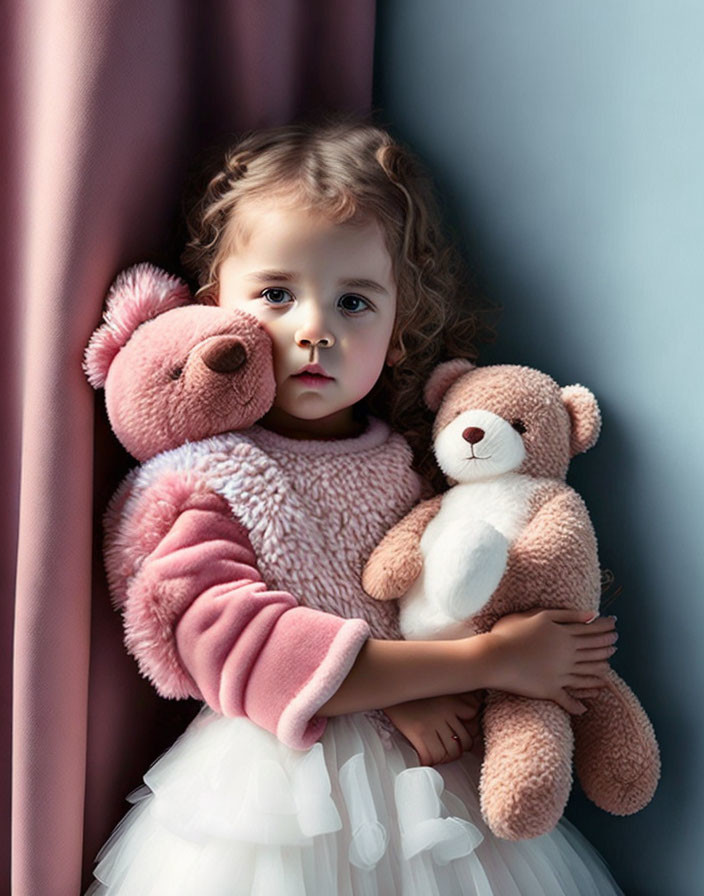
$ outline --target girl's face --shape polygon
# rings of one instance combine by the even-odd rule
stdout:
[[[369,393],[379,376],[387,359],[395,317],[397,296],[391,261],[380,227],[376,222],[338,224],[311,209],[297,208],[289,201],[270,198],[250,200],[238,209],[238,222],[244,234],[237,239],[237,246],[223,261],[219,270],[218,305],[246,310],[258,318],[273,340],[276,395],[273,409],[262,419],[265,426],[285,435],[301,438],[356,436],[360,429],[353,416],[353,405]]]

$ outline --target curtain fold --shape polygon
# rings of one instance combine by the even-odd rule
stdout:
[[[189,708],[159,702],[122,648],[119,617],[110,610],[102,569],[99,521],[107,499],[130,462],[111,437],[101,408],[81,371],[82,351],[99,318],[106,289],[119,269],[143,258],[175,267],[177,222],[189,167],[206,146],[220,145],[244,129],[289,121],[312,112],[339,110],[364,113],[371,106],[374,0],[244,0],[198,4],[180,0],[36,0],[6,5],[2,89],[8,123],[0,142],[11,184],[3,210],[2,256],[5,263],[5,326],[10,338],[2,355],[4,381],[3,420],[2,582],[6,596],[0,619],[5,646],[3,755],[9,754],[9,715],[12,710],[12,890],[14,894],[79,894],[97,848],[125,809],[124,796],[189,716]],[[6,773],[0,792],[7,806],[10,780]]]

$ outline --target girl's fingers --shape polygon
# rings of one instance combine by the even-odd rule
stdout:
[[[595,688],[600,689],[607,686],[607,684],[604,678],[598,676],[582,675],[570,675],[564,683],[564,687],[568,687],[572,693],[578,690]]]
[[[482,705],[482,696],[483,692],[471,691],[473,692],[466,692],[456,695],[460,700],[469,705],[478,708]]]
[[[572,672],[575,676],[594,676],[602,678],[606,676],[610,670],[610,666],[607,661],[603,661],[577,662]]]
[[[447,760],[447,748],[437,732],[421,738],[413,744],[419,756],[419,760],[420,764],[430,766],[435,765]]]
[[[469,734],[463,726],[459,724],[452,725],[447,722],[442,731],[437,732],[439,742],[443,745],[444,751],[444,755],[439,759],[439,763],[446,763],[454,761],[459,758],[465,750],[471,749],[472,744],[472,740]]]
[[[477,717],[480,713],[480,704],[472,704],[467,702],[463,702],[462,705],[457,707],[456,711],[456,715],[464,720],[468,720]]]
[[[587,663],[592,663],[608,659],[616,653],[617,649],[615,646],[606,646],[595,649],[581,649],[577,651],[576,662],[580,665]]]
[[[448,723],[448,728],[452,742],[457,746],[458,751],[458,755],[472,748],[473,738],[470,731],[467,726],[462,723],[462,720],[458,719],[455,723]],[[455,738],[459,738],[459,741]]]
[[[593,611],[588,611],[569,609],[552,609],[545,611],[550,619],[556,622],[563,624],[574,624],[578,623],[585,624],[591,619],[598,620],[598,614]],[[594,624],[594,621],[589,624]]]
[[[581,637],[588,638],[598,636],[606,633],[615,631],[615,621],[614,617],[600,617],[590,624],[580,623],[576,624],[572,623],[565,625],[568,633]]]
[[[601,688],[570,688],[570,694],[579,700],[599,697],[601,693]]]
[[[453,750],[443,739],[438,731],[436,731],[436,742],[431,747],[429,744],[429,751],[431,755],[433,765],[448,761],[452,758],[455,758]]]
[[[423,744],[414,745],[418,758],[419,765],[425,766],[429,766],[433,764],[432,758],[431,758],[429,753]]]
[[[456,714],[456,718],[466,725],[479,725],[480,717],[479,712],[475,713],[467,712],[465,708],[464,710],[458,710]]]
[[[417,740],[413,739],[412,744],[418,755],[418,760],[420,765],[432,766],[441,760],[444,754],[444,748],[434,737],[431,741],[423,738]]]
[[[472,741],[476,740],[480,735],[480,725],[477,719],[466,721],[460,718],[459,721],[461,721],[463,725],[469,733]]]
[[[611,631],[596,635],[590,634],[576,636],[577,650],[592,649],[614,645],[618,639],[618,634],[614,631]]]
[[[563,689],[561,689],[553,699],[557,703],[570,714],[579,715],[583,714],[586,710],[586,706],[577,699],[571,696],[568,692]]]

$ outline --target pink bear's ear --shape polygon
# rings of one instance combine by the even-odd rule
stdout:
[[[187,285],[176,276],[170,275],[150,263],[141,263],[120,273],[111,287],[106,300],[106,309],[103,316],[104,322],[93,334],[85,351],[83,367],[89,382],[96,389],[104,386],[110,366],[116,355],[127,342],[139,325],[168,310],[191,303],[191,296]]]
[[[564,386],[561,391],[562,399],[568,411],[571,421],[570,451],[572,456],[587,451],[596,443],[601,429],[601,416],[599,407],[595,397],[586,387],[579,385]]]
[[[459,358],[442,363],[435,368],[424,389],[424,396],[426,404],[430,410],[437,411],[446,392],[457,379],[465,373],[475,368],[474,364],[466,359]]]

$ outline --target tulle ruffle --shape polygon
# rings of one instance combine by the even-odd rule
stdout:
[[[386,739],[363,713],[331,718],[322,739],[307,751],[294,751],[246,719],[225,719],[205,707],[180,739],[145,775],[145,786],[131,796],[134,805],[102,848],[89,894],[117,896],[271,896],[455,896],[606,896],[620,893],[599,856],[565,820],[550,835],[515,844],[495,838],[481,820],[477,795],[478,761],[468,753],[455,762],[435,768],[418,766],[415,752],[398,732]]]

